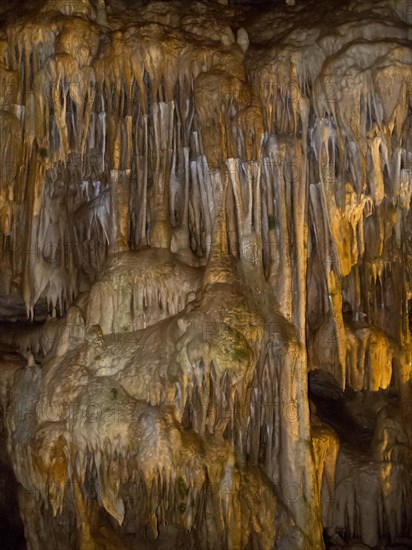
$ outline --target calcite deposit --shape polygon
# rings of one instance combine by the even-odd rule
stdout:
[[[9,549],[72,550],[243,550],[406,549],[412,547],[412,209],[412,5],[410,0],[289,0],[285,2],[90,0],[11,0],[0,5],[0,534]]]

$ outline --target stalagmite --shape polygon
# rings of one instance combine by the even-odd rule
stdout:
[[[0,534],[10,548],[53,549],[333,550],[337,548],[404,549],[412,547],[412,209],[412,89],[411,10],[409,0],[249,2],[245,1],[29,0],[0,7]]]

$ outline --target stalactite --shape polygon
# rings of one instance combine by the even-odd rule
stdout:
[[[207,550],[245,548],[318,549],[357,540],[371,547],[410,539],[411,385],[410,337],[411,263],[411,79],[407,5],[397,2],[335,4],[294,2],[258,9],[233,3],[128,2],[105,0],[45,0],[24,10],[4,11],[0,39],[0,399],[4,421],[4,444],[19,487],[19,505],[29,548],[143,548],[150,537],[154,548],[197,548]]]

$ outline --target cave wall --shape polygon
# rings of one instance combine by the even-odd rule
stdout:
[[[315,2],[262,6],[203,3],[56,0],[3,7],[0,40],[0,245],[1,397],[7,453],[18,484],[19,503],[28,547],[85,548],[259,548],[322,549],[328,536],[361,541],[370,547],[411,537],[411,340],[407,314],[411,291],[412,214],[411,17],[409,2]],[[309,403],[308,372],[314,375]]]

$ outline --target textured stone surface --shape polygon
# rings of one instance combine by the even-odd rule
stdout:
[[[1,461],[12,474],[4,487],[12,502],[18,501],[28,548],[98,548],[317,550],[325,548],[404,548],[411,542],[412,415],[410,305],[412,260],[411,9],[409,1],[283,2],[254,6],[243,2],[127,2],[123,0],[53,0],[0,6],[0,399],[2,415]],[[12,514],[4,530],[21,538],[21,522]]]

